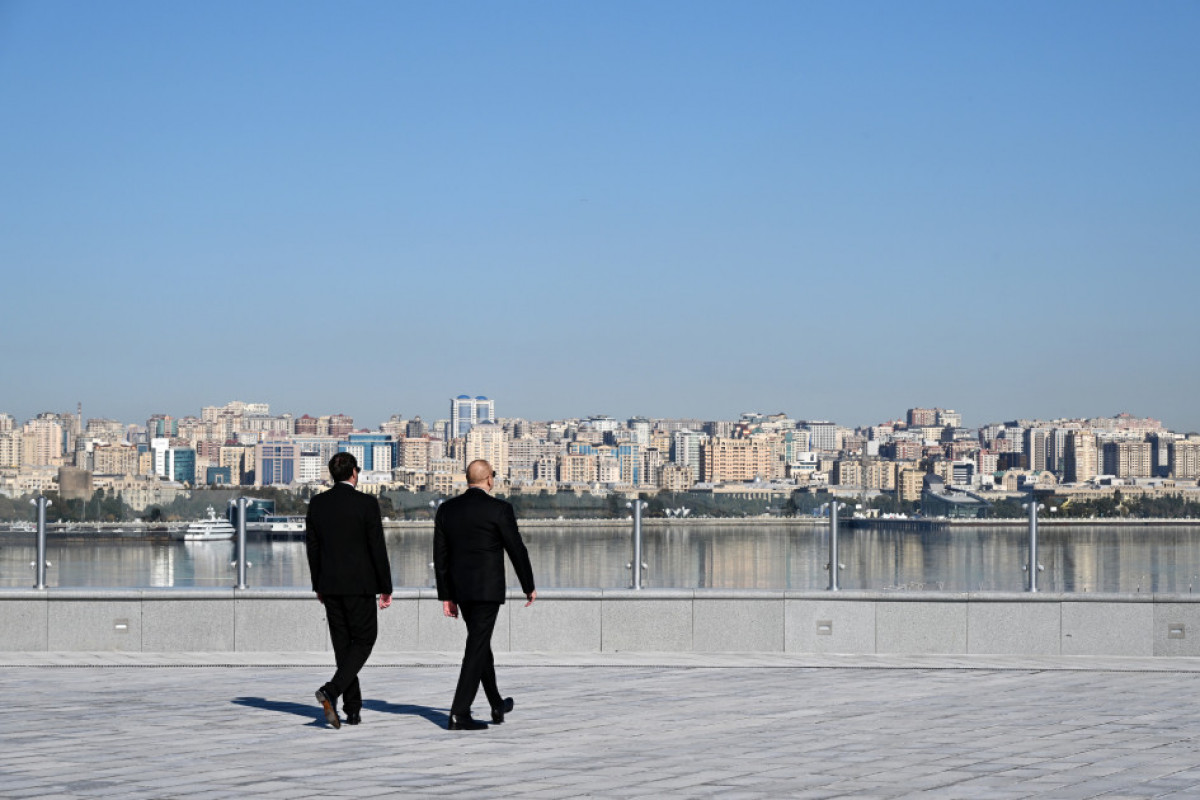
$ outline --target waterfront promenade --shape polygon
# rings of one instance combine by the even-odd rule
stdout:
[[[0,796],[7,798],[310,798],[425,797],[1018,798],[1194,798],[1200,795],[1200,658],[649,653],[497,653],[502,689],[517,699],[507,723],[482,732],[449,732],[443,729],[457,666],[457,653],[380,653],[362,674],[367,699],[361,727],[327,728],[311,694],[332,669],[329,653],[106,653],[0,652],[0,692],[7,702],[0,732]]]

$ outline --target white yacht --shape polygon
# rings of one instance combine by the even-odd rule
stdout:
[[[207,510],[208,518],[204,520],[190,522],[185,530],[178,532],[173,532],[173,535],[186,541],[211,541],[232,539],[237,530],[226,519],[218,518],[212,506],[208,506]]]
[[[252,523],[247,523],[247,531],[267,533],[304,533],[306,528],[306,516],[267,515],[260,521]]]

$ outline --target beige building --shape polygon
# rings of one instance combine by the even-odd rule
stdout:
[[[864,485],[863,465],[861,461],[853,459],[841,459],[835,462],[832,479],[833,485],[858,487]]]
[[[615,448],[602,446],[597,449],[597,478],[599,482],[606,484],[621,484],[621,464],[617,457]]]
[[[753,481],[757,478],[764,481],[771,480],[775,473],[775,452],[769,441],[761,438],[711,438],[700,445],[700,481],[709,483]]]
[[[662,466],[659,475],[659,485],[661,490],[665,492],[683,492],[689,490],[694,483],[692,469],[686,465],[667,463]]]
[[[1068,435],[1065,457],[1065,478],[1068,483],[1082,483],[1090,480],[1098,474],[1099,467],[1096,437],[1091,431],[1075,430]]]
[[[896,479],[897,463],[892,461],[879,459],[869,459],[863,462],[863,486],[868,489],[884,491],[894,491],[896,486]]]
[[[12,496],[38,495],[50,491],[58,491],[58,467],[24,467],[13,476],[12,488]]]
[[[1144,478],[1152,476],[1152,444],[1144,441],[1120,441],[1118,442],[1106,442],[1103,446],[1103,474],[1113,475],[1123,478]]]
[[[645,449],[643,453],[642,485],[656,487],[660,486],[662,468],[668,462],[663,451],[653,447]]]
[[[428,470],[429,456],[429,449],[426,437],[417,437],[415,438],[402,438],[397,441],[397,469],[423,472]]]
[[[218,453],[218,467],[230,469],[230,482],[236,485],[241,483],[245,475],[254,464],[255,446],[231,445],[220,446]]]
[[[907,502],[918,502],[922,494],[925,472],[919,468],[907,467],[898,470],[896,480],[896,489],[899,500]]]
[[[93,480],[95,489],[110,490],[119,495],[124,503],[136,512],[142,512],[152,505],[164,506],[172,502],[185,490],[179,483],[162,481],[153,476],[108,476],[96,475]]]
[[[1172,442],[1168,444],[1168,460],[1170,477],[1177,479],[1195,479],[1200,478],[1200,441],[1190,440]]]
[[[117,444],[125,441],[126,437],[124,424],[116,420],[106,419],[88,419],[86,426],[86,436],[91,439],[108,444]]]
[[[577,453],[563,453],[558,458],[558,481],[561,483],[590,484],[598,481],[598,464],[596,455]]]
[[[488,461],[496,474],[498,483],[508,480],[509,454],[509,438],[501,425],[491,422],[482,422],[473,426],[467,434],[463,469],[473,461],[481,459]]]
[[[7,430],[9,431],[0,431],[0,468],[17,468],[22,464],[23,434],[19,431]]]
[[[22,429],[22,466],[57,466],[61,463],[64,450],[64,430],[58,420],[47,417],[40,417],[26,423]]]
[[[467,487],[465,472],[431,472],[426,473],[425,490],[431,492],[446,496],[461,494]]]
[[[118,444],[104,444],[96,443],[93,448],[93,471],[98,474],[123,475],[133,475],[139,473],[139,453],[134,445]]]

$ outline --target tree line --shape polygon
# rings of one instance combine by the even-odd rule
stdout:
[[[197,489],[166,504],[151,505],[142,512],[134,512],[119,493],[98,489],[90,499],[64,499],[56,492],[45,493],[52,503],[47,515],[50,521],[81,522],[178,522],[205,518],[209,506],[223,516],[230,501],[242,496],[273,501],[276,515],[304,515],[310,497],[322,489],[308,487],[295,491],[270,487],[241,487],[214,489]],[[653,519],[681,514],[684,508],[690,517],[812,516],[835,498],[828,492],[795,492],[785,500],[764,500],[694,492],[641,494],[647,505],[642,515]],[[1157,496],[1125,495],[1118,490],[1110,495],[1088,499],[1071,498],[1050,493],[1039,495],[1039,502],[1062,518],[1200,519],[1200,500],[1177,494]],[[633,514],[624,494],[600,495],[544,492],[537,494],[513,494],[505,497],[513,504],[518,517],[528,519],[622,519]],[[384,518],[403,520],[431,520],[442,494],[393,489],[378,496]],[[851,506],[850,512],[862,509],[876,510],[882,514],[918,514],[920,503],[901,501],[893,494],[880,494],[857,502],[842,495],[838,500]],[[0,521],[36,521],[36,510],[31,496],[12,498],[0,495]],[[984,511],[985,518],[1015,518],[1027,515],[1026,499],[1004,498],[991,503]]]

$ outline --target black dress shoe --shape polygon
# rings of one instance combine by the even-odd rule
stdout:
[[[342,726],[332,699],[322,687],[315,692],[316,700],[321,704],[326,720],[333,728],[338,729]]]
[[[491,717],[494,724],[499,724],[503,723],[505,714],[512,711],[514,707],[514,703],[513,698],[509,697],[504,699],[499,707],[493,706],[491,709]]]
[[[452,713],[451,712],[447,726],[447,730],[480,730],[487,729],[487,724],[476,720],[469,714],[461,715]]]
[[[346,724],[351,725],[358,725],[361,721],[361,717],[359,712],[348,712],[346,715]]]

